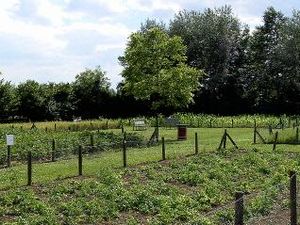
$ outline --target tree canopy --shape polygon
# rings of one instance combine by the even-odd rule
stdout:
[[[124,87],[125,92],[130,93],[138,99],[149,100],[152,102],[152,108],[157,110],[161,107],[179,107],[186,106],[193,101],[193,93],[199,86],[199,77],[203,74],[201,71],[186,65],[186,48],[183,43],[181,38],[177,36],[171,37],[161,29],[157,27],[153,27],[143,32],[139,32],[133,33],[130,37],[123,57],[118,58],[124,68],[122,75],[124,79]]]

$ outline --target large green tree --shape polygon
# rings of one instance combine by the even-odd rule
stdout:
[[[123,89],[128,93],[134,95],[137,99],[148,100],[151,102],[153,110],[158,111],[165,107],[184,107],[193,101],[193,93],[199,86],[199,77],[204,73],[201,71],[186,65],[186,48],[181,38],[177,36],[171,37],[161,29],[157,27],[153,27],[142,32],[133,33],[130,37],[124,55],[119,58],[121,64],[124,68],[122,75],[124,79],[124,84]]]
[[[242,95],[243,96],[239,70],[245,59],[245,49],[248,45],[244,43],[249,35],[248,27],[243,28],[238,18],[233,14],[232,9],[228,6],[215,9],[207,9],[203,11],[180,11],[171,22],[169,30],[171,35],[178,35],[183,39],[187,49],[188,64],[199,69],[203,69],[207,75],[202,78],[202,86],[195,99],[200,110],[223,113],[227,109],[231,109],[236,112],[241,108]]]
[[[276,80],[277,86],[277,101],[283,106],[284,112],[300,112],[300,11],[294,11],[292,17],[287,18],[282,28],[282,33],[278,46],[277,54],[282,66],[282,72],[278,75]]]
[[[269,112],[273,111],[274,105],[279,103],[279,88],[282,77],[284,65],[281,59],[281,46],[280,41],[283,37],[282,34],[282,30],[286,20],[283,14],[271,7],[264,12],[262,25],[257,27],[251,38],[250,45],[250,51],[251,57],[249,71],[250,76],[247,82],[251,84],[246,92],[254,97],[254,105],[256,109],[262,112]]]

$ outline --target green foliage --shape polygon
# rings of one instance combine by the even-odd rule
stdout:
[[[120,223],[139,224],[147,221],[151,224],[201,224],[206,225],[232,223],[234,219],[234,204],[228,204],[234,201],[233,195],[237,190],[245,192],[245,222],[250,219],[268,214],[273,208],[278,206],[278,201],[284,193],[288,193],[288,171],[292,169],[299,171],[298,159],[276,153],[261,153],[250,151],[239,154],[233,152],[209,154],[181,159],[172,160],[168,164],[152,163],[123,170],[102,169],[96,176],[62,180],[36,186],[32,188],[21,188],[15,187],[2,193],[0,200],[1,204],[0,211],[0,219],[5,218],[10,214],[10,224],[16,223],[21,224],[65,224]],[[262,173],[261,167],[266,167],[270,170],[269,174]],[[281,207],[287,207],[286,201]]]
[[[161,107],[183,107],[192,102],[193,96],[192,92],[199,88],[198,80],[202,73],[202,72],[186,65],[186,58],[185,53],[186,49],[182,42],[181,38],[177,37],[170,37],[159,28],[155,27],[143,32],[134,33],[130,36],[130,40],[125,51],[124,56],[119,58],[121,63],[124,68],[122,75],[125,78],[124,89],[127,93],[133,94],[136,98],[151,101],[153,109],[158,109]]]
[[[76,76],[76,79],[72,86],[73,88],[74,96],[76,100],[75,104],[77,108],[76,109],[76,114],[85,118],[94,118],[102,114],[103,116],[104,109],[107,103],[109,105],[109,100],[112,93],[112,90],[109,89],[110,84],[106,75],[102,70],[100,65],[93,70],[87,69]]]

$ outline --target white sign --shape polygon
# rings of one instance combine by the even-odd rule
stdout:
[[[6,135],[6,142],[7,146],[11,146],[14,145],[14,135]]]

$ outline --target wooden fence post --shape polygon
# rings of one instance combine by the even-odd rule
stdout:
[[[93,149],[94,145],[94,136],[91,132],[90,137],[90,145]]]
[[[296,173],[294,171],[290,171],[290,224],[293,225],[297,225],[297,196]]]
[[[224,137],[223,148],[226,149],[227,135],[227,130],[225,129],[224,133]]]
[[[58,130],[57,129],[57,124],[55,122],[54,127],[54,131]]]
[[[276,131],[275,136],[275,138],[273,144],[273,152],[276,148],[278,136],[278,131]]]
[[[9,144],[7,147],[7,167],[11,167],[11,147]]]
[[[233,119],[231,119],[232,129],[234,127],[234,123]]]
[[[55,139],[53,139],[52,142],[52,162],[55,162],[56,146]]]
[[[30,186],[31,186],[32,182],[32,154],[30,150],[28,153],[28,159],[27,172],[28,180],[27,185]]]
[[[83,162],[82,155],[82,147],[80,144],[78,151],[78,173],[80,177],[83,173],[82,172],[82,160]]]
[[[254,120],[254,128],[253,141],[255,145],[256,143],[256,139],[257,127],[256,120]]]
[[[296,143],[299,143],[299,127],[297,127],[296,130]]]
[[[244,224],[243,219],[244,204],[243,201],[243,192],[236,192],[235,197],[235,223],[233,224],[238,225],[242,225]]]
[[[199,150],[198,141],[198,135],[196,131],[195,134],[195,154],[198,154]]]
[[[123,167],[127,167],[127,159],[126,144],[126,133],[124,133],[123,142]]]
[[[162,160],[166,160],[166,156],[165,147],[165,141],[163,136],[162,139]]]

